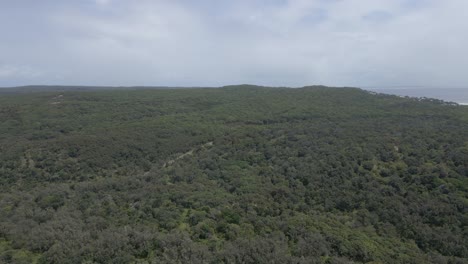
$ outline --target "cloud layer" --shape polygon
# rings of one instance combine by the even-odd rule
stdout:
[[[468,9],[468,1],[462,0],[268,0],[213,1],[209,0],[191,1],[187,0],[153,1],[99,0],[65,1],[52,0],[36,1],[0,1],[0,30],[2,37],[0,44],[0,86],[35,84],[212,86],[240,83],[281,86],[299,86],[313,84],[348,86],[428,85],[435,86],[468,86],[468,56],[466,50],[468,46],[468,24],[465,14]]]

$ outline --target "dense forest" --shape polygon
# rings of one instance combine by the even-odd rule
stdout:
[[[0,263],[305,263],[468,263],[468,107],[431,99],[404,98],[369,92],[355,88],[304,87],[299,89],[271,88],[244,85],[218,88],[168,89],[70,89],[52,88],[11,90],[0,92]]]

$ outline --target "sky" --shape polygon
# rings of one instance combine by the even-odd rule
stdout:
[[[296,87],[314,85],[373,87],[414,86],[468,87],[468,21],[467,17],[468,1],[462,0],[192,0],[0,0],[0,87],[38,84],[57,85],[165,86],[217,86],[246,83],[259,85]]]

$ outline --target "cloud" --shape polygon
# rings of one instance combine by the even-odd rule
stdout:
[[[10,21],[2,21],[1,15],[9,4],[0,3],[0,27],[7,42],[0,43],[0,59],[8,65],[27,65],[43,72],[35,78],[43,83],[58,82],[73,84],[106,85],[220,85],[236,83],[298,86],[314,84],[367,86],[390,85],[466,85],[468,80],[463,71],[468,65],[468,57],[464,49],[468,45],[467,26],[464,12],[468,7],[468,2],[461,0],[436,1],[432,0],[326,0],[230,1],[187,0],[153,1],[92,0],[93,6],[77,2],[55,5],[28,6],[29,13],[24,15],[24,8],[17,8],[24,20],[10,15]],[[14,83],[24,84],[32,79],[15,78]],[[7,73],[0,81],[5,83]],[[64,76],[59,81],[56,75]]]
[[[94,0],[96,4],[103,6],[108,5],[113,1],[111,0]]]
[[[363,18],[363,19],[378,23],[380,22],[384,22],[392,19],[392,14],[388,12],[381,10],[377,10],[373,11],[364,15]]]
[[[39,77],[43,75],[43,72],[39,71],[27,66],[2,65],[0,65],[0,80],[3,79],[16,78],[33,79]]]

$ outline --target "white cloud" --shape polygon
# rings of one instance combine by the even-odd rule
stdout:
[[[33,79],[39,77],[43,75],[43,72],[37,70],[27,66],[5,65],[0,65],[0,79],[16,78]]]
[[[0,69],[0,78],[10,77],[16,75],[17,71],[16,68],[9,66],[1,66]]]
[[[436,1],[432,0],[351,0],[335,1],[313,0],[216,2],[202,7],[202,2],[182,1],[103,1],[95,0],[96,4],[107,7],[94,9],[87,7],[66,5],[42,14],[48,23],[43,29],[46,36],[41,41],[33,40],[29,49],[16,47],[13,43],[7,46],[0,44],[0,54],[8,64],[35,65],[53,75],[58,74],[63,76],[65,82],[79,84],[143,85],[220,85],[234,83],[249,83],[298,86],[319,83],[330,85],[366,85],[430,84],[463,85],[468,83],[468,78],[464,72],[468,65],[468,56],[465,51],[468,41],[468,24],[465,18],[468,2],[463,0]],[[47,75],[43,74],[43,82],[47,82]]]
[[[96,4],[101,5],[103,6],[108,5],[113,1],[111,0],[94,0]]]

